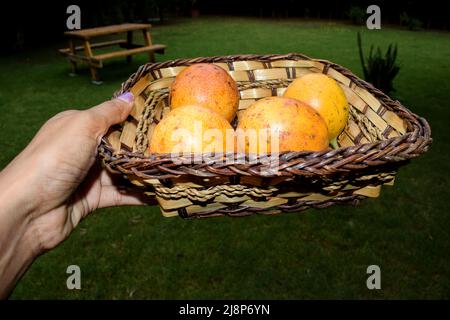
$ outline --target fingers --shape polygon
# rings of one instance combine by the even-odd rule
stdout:
[[[150,198],[141,193],[133,193],[123,190],[118,189],[116,186],[103,186],[99,202],[98,208],[112,207],[114,206],[137,205],[148,205],[153,204]]]
[[[131,111],[133,104],[134,98],[132,93],[126,92],[115,99],[107,101],[88,110],[87,111],[93,115],[96,119],[101,120],[103,126],[105,126],[105,130],[111,126],[115,124],[119,123],[125,120]]]

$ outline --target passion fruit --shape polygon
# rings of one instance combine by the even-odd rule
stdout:
[[[193,105],[191,106],[183,106],[169,112],[158,124],[153,131],[150,140],[148,151],[152,153],[217,153],[234,152],[235,148],[234,134],[234,130],[227,120],[217,113],[209,109],[202,107]]]
[[[230,75],[222,68],[213,64],[201,63],[189,66],[178,74],[171,87],[170,96],[170,105],[172,110],[182,106],[189,105],[194,105],[208,108],[216,112],[221,115],[230,122],[235,116],[238,108],[239,100],[239,92],[236,83]]]
[[[333,146],[337,146],[336,139],[345,127],[347,123],[349,115],[349,105],[343,90],[334,79],[320,73],[311,73],[297,79],[292,83],[288,87],[284,94],[285,97],[297,99],[311,106],[320,114],[327,124],[330,142]]]
[[[321,116],[310,106],[300,101],[294,99],[282,97],[269,97],[257,101],[250,106],[243,114],[240,120],[236,131],[237,135],[238,151],[249,153],[264,153],[290,151],[319,151],[327,148],[329,142],[327,126]]]

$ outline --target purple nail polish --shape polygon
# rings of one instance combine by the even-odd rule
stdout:
[[[117,97],[117,98],[126,102],[131,103],[134,101],[134,97],[132,93],[130,92],[126,92],[124,93]]]

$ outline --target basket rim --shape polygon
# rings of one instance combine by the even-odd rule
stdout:
[[[356,170],[382,166],[387,164],[405,162],[426,152],[432,142],[430,126],[426,120],[412,112],[398,101],[392,99],[371,84],[359,78],[346,68],[327,60],[321,59],[314,59],[300,53],[289,53],[287,54],[272,54],[260,55],[252,54],[219,56],[178,59],[141,65],[136,72],[131,75],[127,81],[123,82],[120,89],[114,93],[114,98],[129,90],[137,81],[150,72],[154,72],[163,68],[182,66],[187,66],[198,63],[227,63],[232,71],[232,63],[238,61],[256,61],[267,63],[279,60],[305,60],[319,62],[324,65],[323,73],[327,73],[328,69],[332,68],[348,78],[354,84],[367,90],[386,108],[396,113],[400,118],[406,122],[407,130],[405,134],[392,138],[345,147],[320,151],[284,152],[280,154],[279,159],[282,169],[276,171],[258,162],[254,165],[246,168],[239,166],[240,162],[223,165],[215,166],[214,158],[207,158],[200,164],[192,164],[186,165],[186,158],[180,159],[183,164],[174,167],[173,156],[161,154],[152,154],[146,157],[141,153],[114,149],[104,135],[98,148],[98,156],[110,171],[127,175],[133,175],[146,179],[164,179],[177,178],[184,175],[192,175],[200,177],[235,176],[245,175],[262,177],[297,176],[322,176],[350,172]],[[241,159],[244,155],[234,153],[235,159]],[[142,168],[154,167],[151,173]]]

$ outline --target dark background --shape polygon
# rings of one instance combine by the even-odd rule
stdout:
[[[64,1],[13,1],[2,5],[1,16],[1,37],[2,53],[14,52],[29,48],[46,45],[61,39],[66,28],[66,16],[61,14],[71,4],[78,4],[81,9],[82,28],[126,22],[149,22],[155,24],[169,24],[173,18],[209,15],[243,16],[275,19],[292,18],[340,20],[351,20],[349,12],[352,8],[357,7],[363,10],[372,4],[380,5],[383,24],[404,24],[401,18],[402,14],[406,14],[420,23],[420,28],[447,30],[449,26],[447,12],[440,2],[435,0],[425,1],[357,1],[353,0],[335,1],[255,0],[133,0],[123,1],[119,0],[103,1],[98,0],[86,1],[62,0]],[[44,41],[36,35],[43,33],[47,36]]]

